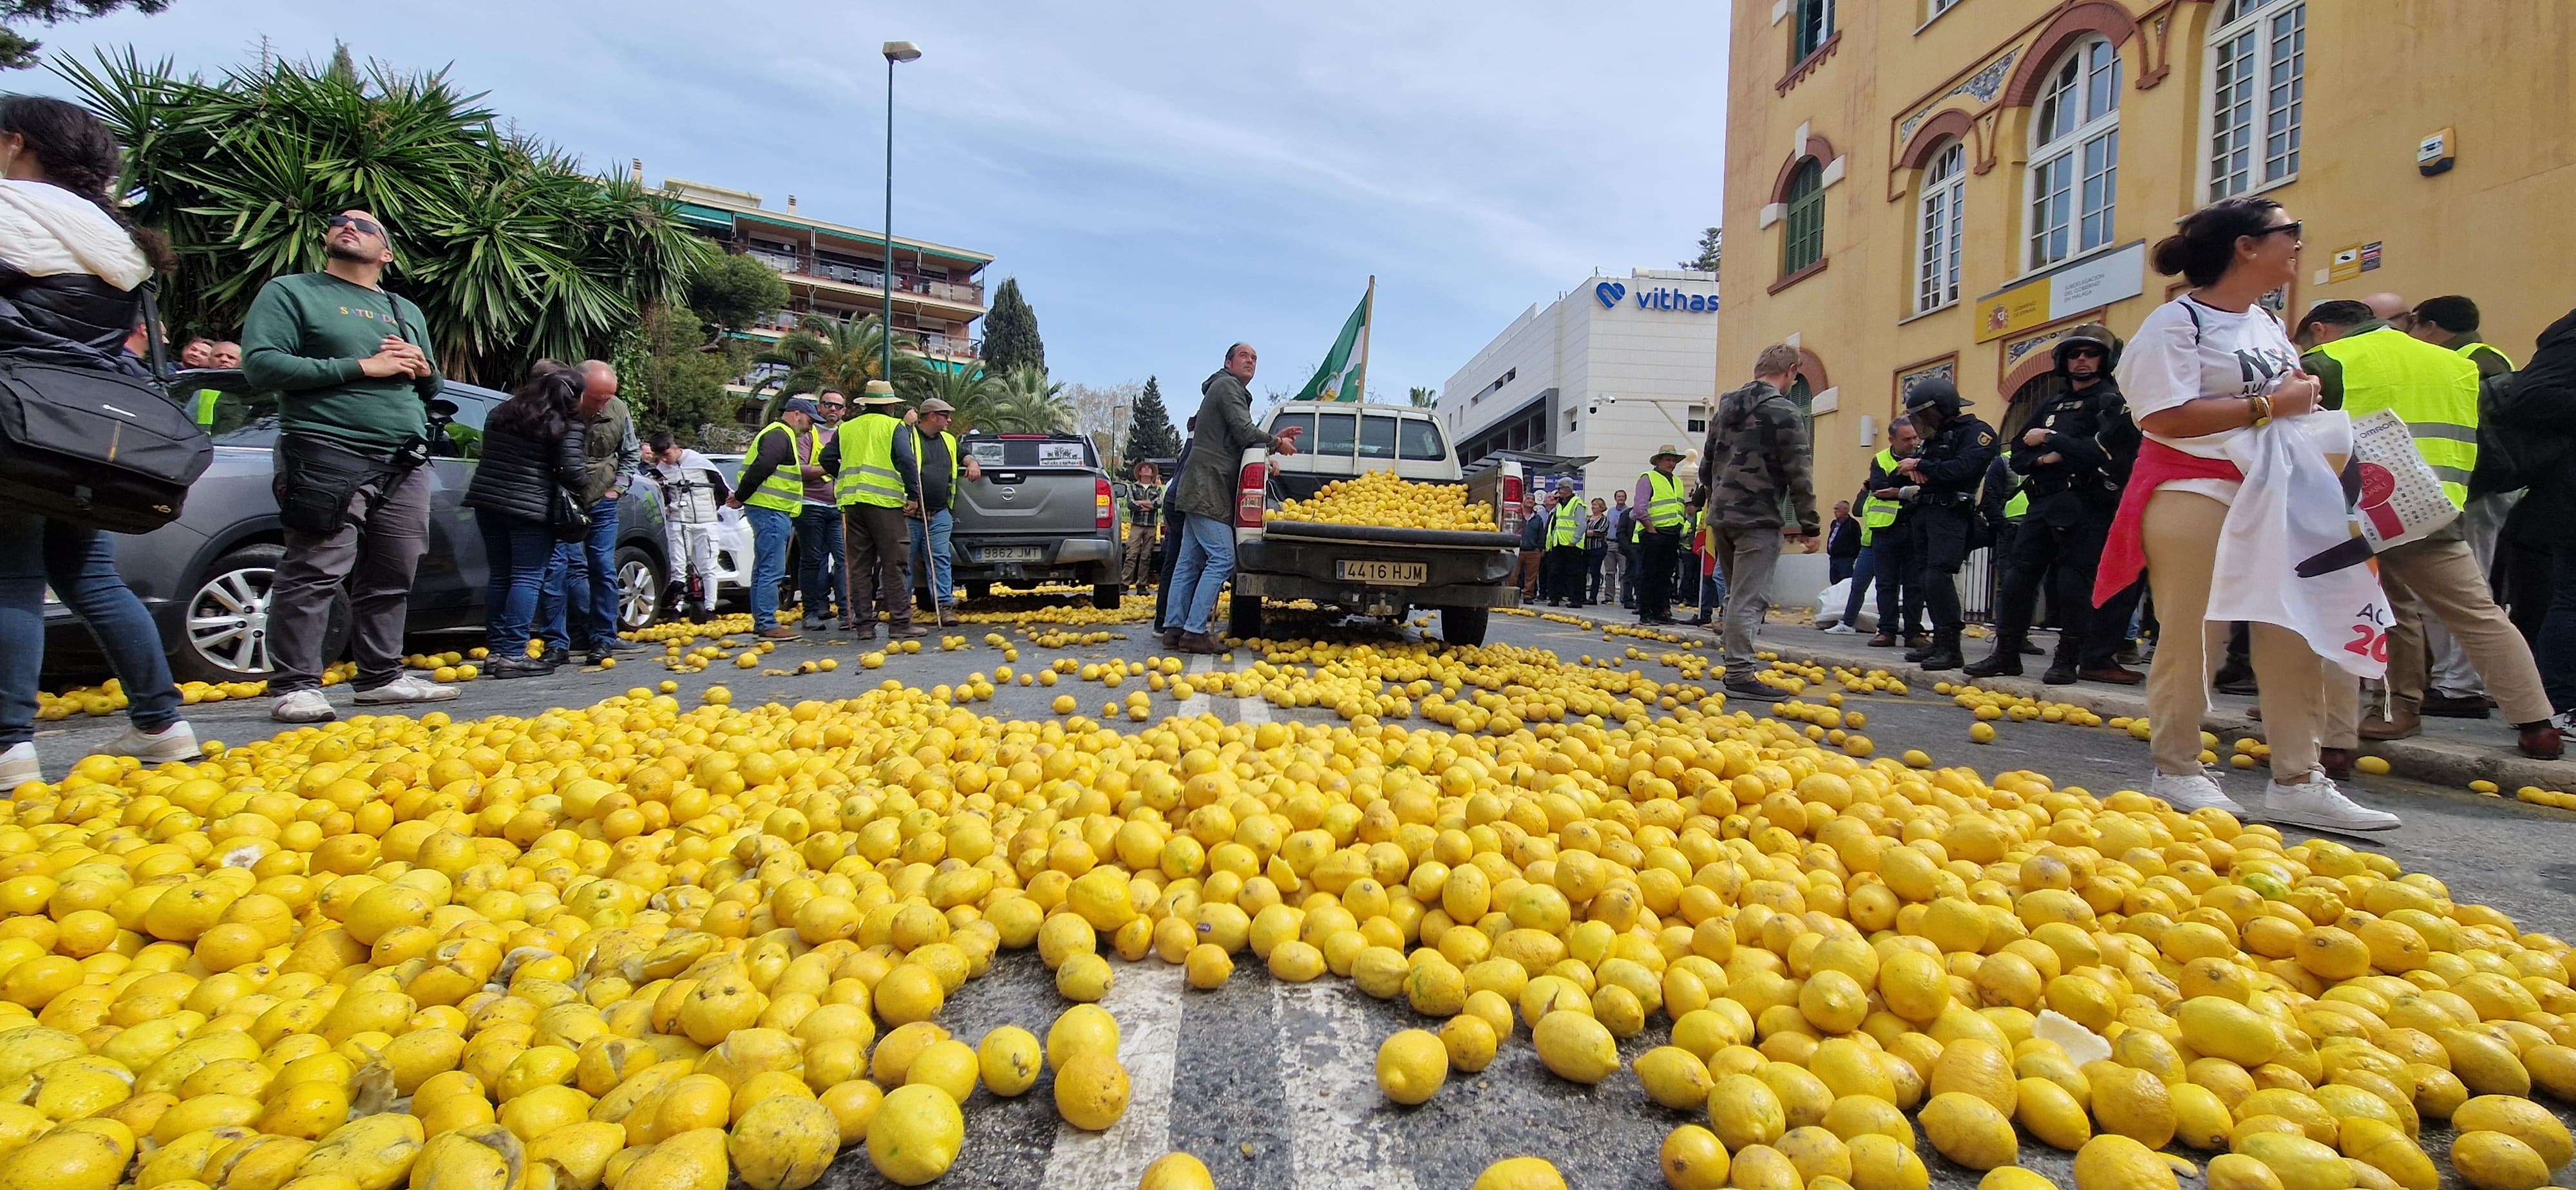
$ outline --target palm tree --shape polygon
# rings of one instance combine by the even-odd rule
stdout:
[[[783,365],[789,370],[777,381],[779,396],[834,390],[854,396],[863,391],[867,381],[883,378],[884,348],[880,319],[870,315],[842,322],[809,313],[776,347],[753,356],[753,363]],[[908,337],[898,333],[895,346],[893,382],[899,392],[916,387],[930,369]],[[764,420],[775,416],[775,408],[764,410]]]
[[[997,432],[1034,433],[1055,433],[1067,431],[1073,424],[1074,411],[1061,395],[1064,384],[1051,382],[1042,368],[1024,365],[1004,375],[973,428]]]
[[[1430,407],[1436,404],[1438,393],[1435,388],[1423,386],[1412,386],[1408,392],[1410,403],[1415,407]]]
[[[429,326],[412,332],[431,346],[444,371],[461,379],[506,384],[536,358],[607,357],[651,305],[680,300],[687,277],[717,251],[679,222],[675,203],[621,178],[590,176],[558,149],[502,130],[499,115],[437,74],[403,74],[377,63],[366,74],[277,59],[231,70],[218,79],[177,75],[167,59],[147,66],[131,53],[56,67],[129,149],[124,187],[142,196],[136,216],[169,236],[182,264],[165,295],[175,326],[222,333],[238,328],[254,295],[274,276],[322,269],[325,220],[345,208],[366,208],[385,222],[396,243],[391,285],[420,304]]]
[[[928,366],[909,388],[899,387],[897,393],[914,402],[934,397],[945,401],[956,410],[955,422],[962,429],[972,429],[987,409],[1000,386],[999,379],[987,373],[979,362],[969,362],[962,364]]]

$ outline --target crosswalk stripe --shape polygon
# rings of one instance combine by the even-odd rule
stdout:
[[[1304,1190],[1416,1190],[1413,1175],[1399,1161],[1394,1141],[1375,1114],[1387,1105],[1374,1080],[1376,1030],[1351,999],[1360,994],[1345,982],[1329,979],[1306,984],[1274,983],[1272,999],[1282,1077],[1289,1106],[1293,1184]]]
[[[1203,691],[1195,693],[1191,698],[1179,701],[1175,710],[1176,715],[1191,717],[1210,712],[1213,708],[1211,696]],[[1208,654],[1198,654],[1193,656],[1186,666],[1186,673],[1190,675],[1204,674],[1213,670],[1216,656]]]
[[[1169,1128],[1185,978],[1183,967],[1150,960],[1119,966],[1115,985],[1099,1004],[1117,1019],[1121,1031],[1120,1054],[1130,1079],[1129,1107],[1119,1121],[1107,1130],[1094,1134],[1060,1122],[1043,1184],[1051,1190],[1128,1190],[1137,1185],[1147,1166],[1170,1150]]]

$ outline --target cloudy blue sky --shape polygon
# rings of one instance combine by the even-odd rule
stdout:
[[[1287,372],[1320,359],[1373,272],[1380,283],[1371,388],[1438,385],[1519,312],[1602,269],[1673,265],[1720,212],[1727,5],[1720,0],[1198,3],[782,0],[753,4],[532,0],[330,5],[284,0],[179,0],[158,17],[116,16],[37,31],[53,54],[127,47],[211,72],[256,56],[263,37],[286,56],[327,56],[336,37],[359,54],[410,68],[444,67],[522,128],[608,169],[640,156],[648,182],[684,177],[759,192],[774,209],[794,192],[806,213],[872,228],[881,221],[885,39],[911,39],[926,50],[898,78],[895,230],[995,254],[988,280],[1015,275],[1037,311],[1056,378],[1102,386],[1156,374],[1188,391],[1236,338],[1260,345],[1266,370],[1256,388],[1293,387]],[[65,92],[61,81],[33,72],[0,77],[0,88]]]

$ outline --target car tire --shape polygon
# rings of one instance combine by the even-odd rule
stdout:
[[[1092,601],[1095,608],[1102,610],[1117,610],[1121,605],[1123,590],[1122,585],[1117,583],[1098,584],[1093,587]]]
[[[284,556],[282,544],[256,543],[237,548],[212,563],[189,588],[179,622],[180,639],[168,643],[174,677],[182,681],[233,682],[265,680],[275,668],[269,652],[269,598],[274,575]],[[345,588],[335,592],[324,635],[323,662],[326,666],[344,656],[351,635],[352,615]]]
[[[989,598],[992,594],[993,584],[988,581],[971,581],[964,584],[967,599],[981,601]]]
[[[1441,610],[1441,636],[1447,643],[1460,646],[1482,646],[1487,639],[1491,609],[1483,607],[1449,607]]]
[[[662,570],[649,552],[639,546],[619,547],[614,556],[618,586],[618,625],[622,631],[637,631],[656,623],[667,605],[665,597],[667,588]]]
[[[1253,639],[1261,636],[1263,615],[1261,598],[1236,592],[1229,598],[1228,627],[1229,634],[1239,639]]]

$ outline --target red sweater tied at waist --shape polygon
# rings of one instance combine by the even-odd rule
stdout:
[[[2146,568],[2142,530],[2143,512],[2150,496],[2163,484],[2182,480],[2213,479],[2242,482],[2242,471],[2231,461],[2194,456],[2150,439],[2143,444],[2122,497],[2102,553],[2093,590],[2093,603],[2098,607],[2133,584]]]

